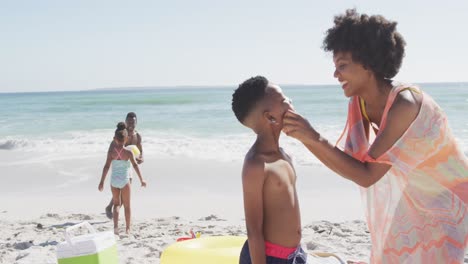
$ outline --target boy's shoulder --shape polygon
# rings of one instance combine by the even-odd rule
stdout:
[[[258,171],[259,169],[263,170],[265,161],[263,156],[255,151],[254,149],[250,149],[246,154],[244,160],[244,172],[253,171]]]
[[[263,159],[256,153],[252,151],[249,151],[245,156],[244,161],[244,165],[253,166],[251,165],[259,164],[263,163]]]
[[[264,160],[259,157],[259,155],[249,155],[247,154],[244,160],[244,162],[242,172],[242,181],[245,183],[251,184],[258,183],[262,182],[264,180],[265,172],[265,164]]]
[[[277,154],[271,155],[263,153],[259,153],[254,150],[256,149],[251,148],[246,154],[244,159],[244,163],[255,164],[262,164],[267,163],[273,159],[277,159]],[[286,159],[291,160],[293,156],[291,155],[287,152],[281,147],[280,148],[280,155],[284,156]]]
[[[293,156],[288,152],[283,149],[285,148],[280,147],[280,151],[282,152],[285,157],[292,161],[293,160]]]
[[[259,153],[255,148],[256,147],[251,147],[247,153],[246,154],[244,160],[244,165],[245,163],[252,164],[261,164],[265,162],[265,157],[263,153]]]

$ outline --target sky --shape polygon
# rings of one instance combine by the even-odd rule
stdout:
[[[224,86],[237,85],[247,78],[256,75],[264,75],[273,82],[281,84],[338,84],[333,77],[334,68],[331,54],[324,52],[321,47],[325,31],[333,25],[333,17],[344,12],[348,8],[356,8],[360,13],[379,14],[398,23],[397,29],[407,41],[405,58],[400,72],[394,79],[407,82],[467,82],[468,42],[467,25],[468,1],[419,1],[395,0],[391,1],[301,0],[293,1],[215,0],[122,1],[92,0],[69,1],[33,0],[0,0],[0,92],[63,91],[118,87],[172,86]]]

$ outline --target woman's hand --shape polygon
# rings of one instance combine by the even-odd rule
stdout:
[[[307,119],[302,116],[293,110],[289,110],[285,115],[283,121],[283,132],[287,135],[295,138],[305,144],[319,137],[318,133],[314,129],[310,124]]]
[[[141,187],[146,187],[147,183],[146,185],[146,181],[142,180],[141,181]]]

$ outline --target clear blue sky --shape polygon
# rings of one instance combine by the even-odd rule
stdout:
[[[370,14],[381,14],[392,20],[398,21],[398,29],[407,41],[406,57],[399,75],[395,79],[410,82],[468,81],[468,33],[468,1],[410,1],[404,0],[382,1],[347,1],[343,0],[311,1],[256,1],[242,0],[224,1],[220,0],[116,1],[83,0],[77,1],[15,0],[0,2],[0,92],[46,91],[55,90],[81,90],[110,87],[185,85],[236,85],[251,75],[263,74],[274,82],[282,84],[335,84],[331,56],[320,49],[325,30],[332,26],[333,16],[343,12],[347,8],[357,7],[358,11]]]

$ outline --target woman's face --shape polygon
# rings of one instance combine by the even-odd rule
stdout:
[[[349,52],[336,52],[333,57],[333,59],[335,66],[334,77],[338,79],[346,97],[358,96],[362,94],[363,90],[368,82],[369,82],[372,75],[371,71],[364,68],[362,64],[354,62],[352,58],[352,54]]]

